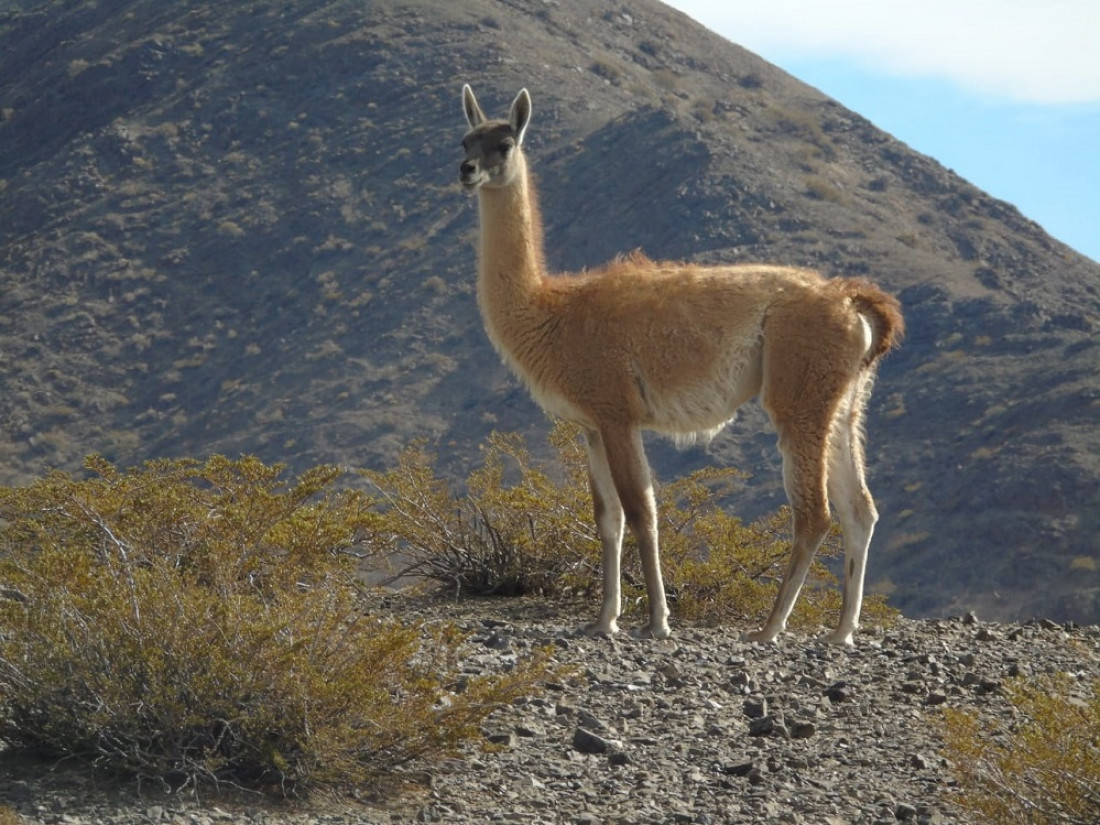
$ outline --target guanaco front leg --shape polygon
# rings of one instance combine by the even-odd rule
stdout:
[[[617,622],[621,609],[621,549],[624,526],[624,512],[612,477],[602,439],[597,431],[587,431],[586,442],[590,486],[593,499],[595,520],[602,550],[602,568],[603,598],[601,610],[597,621],[585,627],[582,631],[590,635],[611,635],[619,631]]]
[[[627,525],[636,537],[646,586],[649,610],[649,622],[641,631],[643,635],[663,639],[670,635],[669,616],[660,563],[656,504],[650,470],[646,459],[640,430],[636,428],[614,428],[606,427],[600,430],[608,465]]]

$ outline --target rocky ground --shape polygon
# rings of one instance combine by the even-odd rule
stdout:
[[[98,779],[83,771],[0,756],[0,823],[17,822],[80,825],[124,823],[314,825],[416,822],[457,823],[802,823],[810,825],[909,823],[972,823],[951,804],[952,773],[941,753],[937,726],[945,707],[979,708],[991,714],[1007,713],[1002,687],[1012,676],[1064,671],[1087,679],[1100,674],[1100,627],[1070,628],[1044,621],[1007,625],[983,623],[974,617],[924,621],[900,620],[892,628],[862,632],[854,650],[834,649],[794,633],[775,646],[741,643],[733,630],[681,627],[667,640],[582,638],[573,633],[582,616],[575,608],[518,600],[400,604],[401,613],[434,621],[453,620],[473,633],[474,647],[466,667],[472,674],[506,667],[536,646],[551,644],[559,664],[575,666],[573,675],[491,716],[484,727],[485,741],[470,743],[462,757],[416,767],[406,791],[384,800],[325,799],[294,808],[245,798],[171,798]]]

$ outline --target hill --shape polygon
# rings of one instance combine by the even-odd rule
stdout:
[[[551,267],[573,270],[640,246],[651,257],[715,262],[757,260],[815,266],[832,275],[867,275],[901,296],[910,336],[882,369],[868,424],[871,484],[883,516],[872,551],[868,580],[911,616],[976,612],[1005,620],[1034,616],[1100,622],[1100,371],[1100,266],[1047,236],[1039,226],[808,86],[653,0],[597,8],[580,0],[443,0],[178,2],[69,2],[0,4],[0,482],[20,484],[52,467],[75,469],[90,451],[126,464],[150,457],[246,452],[299,469],[320,462],[383,466],[412,438],[426,437],[456,470],[477,460],[479,445],[491,428],[526,431],[537,444],[548,426],[526,393],[498,362],[483,334],[473,292],[476,210],[458,185],[461,83],[470,81],[489,110],[500,113],[522,85],[535,99],[528,155],[540,179]],[[777,456],[761,410],[753,406],[709,448],[679,453],[655,440],[654,464],[664,478],[718,459],[755,474],[732,507],[751,517],[782,502]]]

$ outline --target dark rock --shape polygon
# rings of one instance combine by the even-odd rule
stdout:
[[[611,743],[607,740],[597,734],[580,727],[575,729],[572,741],[573,748],[581,753],[592,754],[598,754],[605,753],[611,750]]]
[[[743,704],[743,711],[745,715],[751,719],[758,719],[766,715],[768,706],[767,698],[757,700],[746,700]]]
[[[493,732],[486,734],[487,741],[493,744],[511,747],[515,744],[515,735],[511,732]]]
[[[812,722],[808,721],[797,721],[790,727],[790,737],[796,739],[807,739],[813,737],[817,731],[816,725]]]
[[[904,821],[910,821],[916,819],[918,811],[916,807],[906,803],[899,803],[895,806],[894,813],[897,820]]]
[[[719,771],[725,775],[743,777],[748,776],[753,769],[755,764],[752,760],[745,762],[740,762],[724,764],[719,767]]]
[[[748,730],[749,735],[754,737],[765,736],[773,736],[783,738],[790,738],[790,733],[781,718],[769,715],[751,721]]]

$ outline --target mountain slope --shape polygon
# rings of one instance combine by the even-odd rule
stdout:
[[[491,113],[501,113],[522,85],[535,99],[528,154],[540,181],[550,265],[573,270],[640,246],[649,256],[714,262],[765,260],[872,278],[902,297],[910,335],[881,371],[868,425],[871,485],[883,517],[872,550],[869,580],[913,616],[965,610],[1006,619],[1035,614],[1100,622],[1100,490],[1099,266],[1047,236],[1040,227],[792,77],[653,0],[599,9],[578,0],[436,0],[126,3],[72,2],[0,5],[0,337],[5,391],[0,394],[0,481],[21,483],[53,466],[73,468],[92,450],[124,463],[154,456],[249,452],[299,468],[323,461],[378,467],[413,437],[427,437],[455,471],[477,460],[480,440],[493,428],[525,431],[536,444],[548,425],[526,393],[499,363],[483,335],[473,292],[476,209],[456,184],[463,123],[458,91],[468,80]],[[654,440],[654,463],[663,478],[720,459],[755,473],[733,508],[749,517],[783,501],[773,439],[760,408],[752,404],[709,449],[679,453]]]

